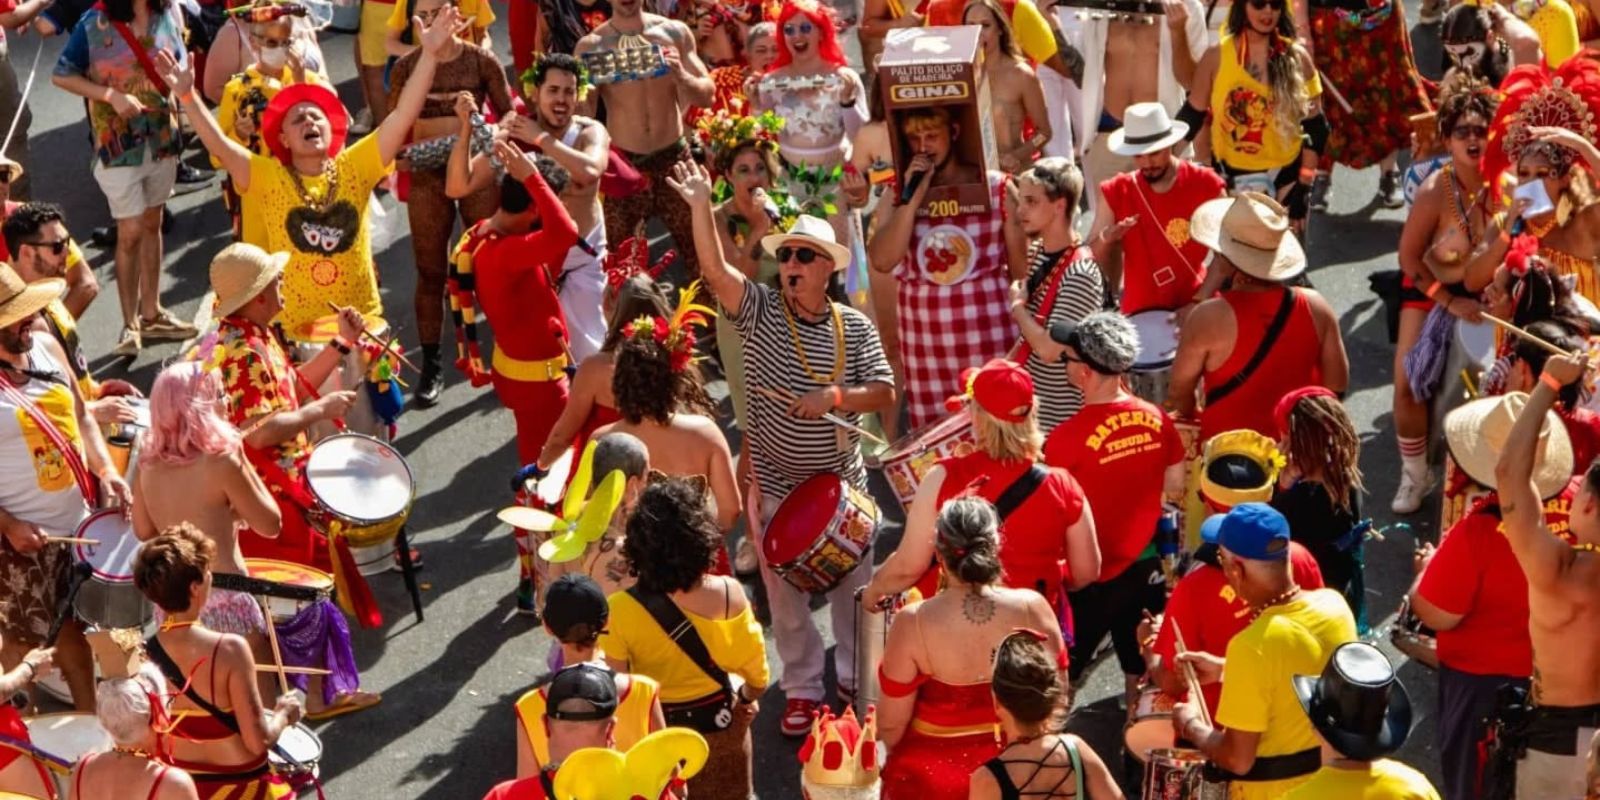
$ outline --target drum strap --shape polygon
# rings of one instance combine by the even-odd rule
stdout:
[[[1035,289],[1034,294],[1039,300],[1035,314],[1035,321],[1048,331],[1052,314],[1059,295],[1063,273],[1073,263],[1078,260],[1092,258],[1092,253],[1087,246],[1081,245],[1063,252],[1040,285]],[[1033,351],[1031,344],[1024,337],[1020,337],[1011,357],[1015,363],[1025,364]]]
[[[1279,307],[1249,361],[1233,376],[1215,389],[1207,391],[1205,397],[1206,405],[1213,405],[1245,384],[1263,362],[1284,330],[1295,305],[1297,291],[1290,286],[1285,292]]]
[[[1245,775],[1238,775],[1224,770],[1211,761],[1205,763],[1204,772],[1207,780],[1216,783],[1237,781],[1242,782],[1259,782],[1281,780],[1310,775],[1321,768],[1321,748],[1310,748],[1306,750],[1281,755],[1257,757],[1251,769]]]
[[[0,372],[0,392],[26,413],[33,422],[62,455],[64,461],[71,472],[85,501],[91,509],[99,508],[99,493],[97,485],[84,462],[82,453],[71,442],[52,419],[46,414],[4,374]]]
[[[645,609],[668,636],[706,675],[719,684],[721,691],[731,698],[732,690],[727,672],[717,665],[697,631],[681,610],[667,595],[660,593],[647,593],[635,586],[625,591]]]
[[[246,575],[214,572],[212,576],[214,588],[256,595],[310,602],[331,597],[329,591],[312,587],[289,584],[261,579]]]
[[[1134,181],[1134,188],[1150,216],[1150,221],[1158,225],[1157,229],[1164,233],[1159,237],[1167,243],[1193,277],[1199,278],[1200,272],[1174,243],[1164,234],[1169,222],[1161,220],[1146,194],[1146,188],[1141,181]]]
[[[1049,474],[1046,468],[1035,462],[1000,494],[993,504],[1002,523],[1035,492]]]

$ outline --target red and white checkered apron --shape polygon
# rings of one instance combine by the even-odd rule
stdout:
[[[944,405],[946,398],[961,393],[960,372],[1005,354],[1019,334],[1008,310],[1009,273],[1004,242],[1004,173],[990,171],[988,178],[993,211],[987,214],[968,214],[934,220],[924,216],[916,220],[908,255],[897,269],[900,346],[911,429],[920,430],[949,414]]]

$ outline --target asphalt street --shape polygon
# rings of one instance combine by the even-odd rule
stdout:
[[[453,371],[439,407],[404,414],[396,442],[420,482],[408,529],[428,562],[422,574],[426,621],[416,623],[398,574],[385,574],[372,579],[386,618],[383,628],[354,632],[365,688],[383,693],[384,702],[374,709],[317,726],[326,750],[320,765],[328,797],[340,800],[473,800],[514,773],[513,702],[543,671],[550,638],[511,608],[516,571],[511,533],[492,514],[506,502],[506,478],[515,467],[512,420],[488,390],[473,390]],[[1379,300],[1368,290],[1368,274],[1392,268],[1404,210],[1382,210],[1375,201],[1377,169],[1337,172],[1328,213],[1314,217],[1308,243],[1311,280],[1338,310],[1353,369],[1347,408],[1362,434],[1367,510],[1386,534],[1367,549],[1369,608],[1376,632],[1383,633],[1411,579],[1413,536],[1436,538],[1434,504],[1408,520],[1414,530],[1395,528],[1387,508],[1399,474],[1390,421],[1390,368],[1392,353]],[[31,92],[33,196],[62,204],[102,283],[102,293],[81,324],[87,353],[108,354],[120,325],[110,252],[88,245],[89,230],[110,220],[90,171],[91,152],[82,102],[50,86],[48,73],[64,41],[47,40]],[[228,224],[217,185],[172,200],[177,223],[168,238],[163,302],[188,318],[207,289],[208,258],[227,243]],[[1081,693],[1069,725],[1111,763],[1119,763],[1121,679],[1114,664],[1102,661]],[[783,699],[775,689],[765,697],[755,733],[757,791],[762,798],[798,798],[796,744],[777,735]],[[411,293],[415,278],[408,238],[378,254],[386,310],[402,341],[415,348]],[[1399,670],[1418,708],[1418,728],[1399,756],[1435,776],[1433,675],[1409,662]],[[177,347],[162,344],[130,362],[101,355],[90,360],[100,377],[128,377],[145,388]],[[350,36],[329,32],[322,44],[347,105],[359,107]],[[32,34],[11,39],[11,58],[23,81],[40,40]],[[880,502],[894,523],[879,539],[885,546],[897,540],[900,512],[879,476],[874,478]],[[1414,29],[1420,63],[1438,64],[1437,27]],[[504,55],[504,24],[493,28]],[[405,220],[391,197],[384,205]],[[768,645],[776,677],[776,649]],[[1137,795],[1137,778],[1124,785]]]

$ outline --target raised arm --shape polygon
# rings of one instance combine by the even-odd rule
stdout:
[[[705,168],[697,164],[678,163],[665,181],[684,198],[691,210],[693,218],[693,236],[702,278],[722,308],[732,311],[741,308],[747,284],[745,276],[725,259],[717,232],[711,200],[711,181]]]
[[[507,173],[514,179],[521,181],[532,199],[540,221],[540,229],[530,235],[530,240],[538,243],[538,251],[549,258],[525,265],[529,268],[543,267],[546,260],[554,260],[557,264],[564,253],[578,243],[579,233],[575,222],[539,172],[531,155],[523,153],[506,141],[498,141],[494,146],[497,157],[506,165]]]
[[[386,166],[392,163],[405,145],[430,90],[439,55],[448,45],[452,36],[468,29],[471,24],[470,20],[463,19],[454,5],[443,6],[430,26],[424,26],[420,19],[413,17],[413,23],[421,33],[419,37],[422,51],[393,108],[376,132],[381,160]]]
[[[1589,366],[1587,355],[1580,353],[1561,357],[1553,356],[1546,361],[1543,373],[1530,394],[1510,433],[1495,470],[1505,535],[1531,586],[1558,593],[1571,578],[1577,551],[1552,534],[1545,523],[1542,502],[1533,483],[1532,477],[1540,431],[1558,394],[1546,382],[1551,378],[1563,387],[1581,379]]]
[[[158,74],[175,92],[197,135],[210,154],[215,156],[230,176],[239,193],[249,191],[251,152],[241,144],[227,137],[213,116],[193,90],[194,78],[192,68],[189,64],[180,65],[168,52],[158,52],[153,56]]]

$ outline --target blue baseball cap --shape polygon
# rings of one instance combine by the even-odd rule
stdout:
[[[1217,543],[1232,554],[1245,559],[1264,561],[1284,560],[1289,556],[1290,532],[1286,517],[1266,503],[1250,502],[1237,505],[1225,515],[1218,526]]]
[[[1211,515],[1205,519],[1200,528],[1201,541],[1207,545],[1216,545],[1218,541],[1219,531],[1226,514],[1221,513]]]

